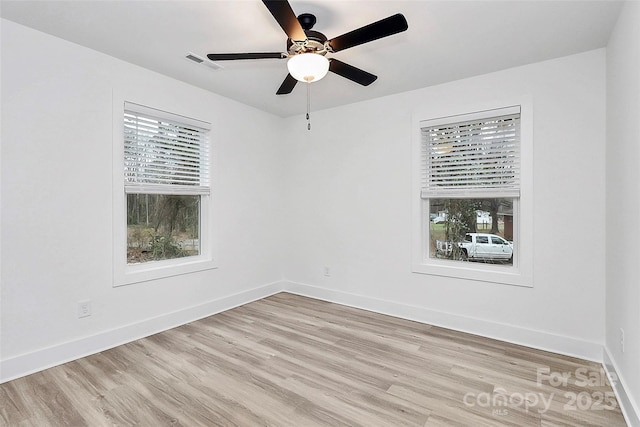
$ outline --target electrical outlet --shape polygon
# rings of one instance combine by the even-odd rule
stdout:
[[[324,274],[324,276],[328,277],[332,275],[331,274],[330,267],[328,266],[324,266],[323,270]]]
[[[86,317],[91,316],[91,301],[87,300],[86,301],[82,301],[78,302],[77,308],[77,312],[78,318],[82,318]]]
[[[625,336],[624,329],[620,328],[620,344],[621,352],[624,353],[625,349]]]

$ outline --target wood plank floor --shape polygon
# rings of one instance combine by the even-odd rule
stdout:
[[[0,425],[7,426],[331,426],[620,426],[626,425],[599,364],[294,295],[282,293],[171,330],[0,385]]]

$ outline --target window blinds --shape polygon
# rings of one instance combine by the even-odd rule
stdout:
[[[492,111],[490,116],[481,117],[477,114],[472,117],[455,117],[421,122],[422,152],[421,164],[422,171],[421,198],[435,197],[452,198],[479,197],[519,197],[520,183],[520,107],[510,107],[506,109]]]
[[[179,116],[130,103],[125,103],[124,120],[124,166],[125,192],[130,193],[165,194],[210,194],[209,172],[209,148],[208,133],[210,129],[207,123]]]

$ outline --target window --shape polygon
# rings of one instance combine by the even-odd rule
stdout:
[[[503,239],[499,237],[493,236],[491,238],[492,244],[497,245],[503,245],[508,243]]]
[[[115,242],[126,246],[126,256],[123,262],[123,284],[163,277],[211,267],[212,258],[211,254],[210,175],[209,136],[210,124],[132,103],[125,102],[122,126],[123,143],[119,152],[122,166],[123,202],[126,219],[126,229],[122,242]]]
[[[419,228],[418,256],[414,255],[414,272],[430,273],[483,280],[510,283],[516,275],[520,275],[520,242],[521,160],[522,156],[521,131],[521,106],[515,106],[433,119],[416,121],[420,132],[417,149],[413,152],[419,156]]]

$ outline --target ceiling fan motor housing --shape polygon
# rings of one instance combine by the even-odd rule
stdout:
[[[302,44],[295,43],[291,39],[287,39],[287,51],[290,55],[294,55],[304,53],[315,53],[324,55],[328,52],[327,37],[323,34],[317,31],[305,29],[305,33],[307,37],[306,43]]]

